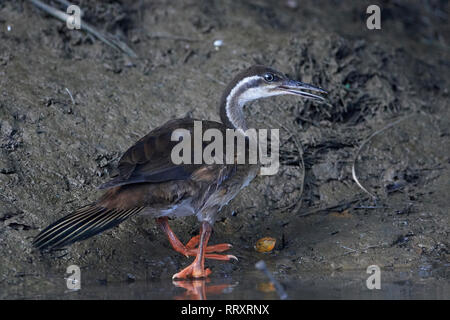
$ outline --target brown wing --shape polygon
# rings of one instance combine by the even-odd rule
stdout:
[[[171,141],[172,131],[178,128],[189,130],[193,136],[194,119],[176,119],[168,122],[164,125],[152,131],[141,139],[124,154],[119,162],[118,168],[119,174],[112,180],[100,187],[109,189],[97,202],[66,216],[47,227],[34,239],[34,246],[42,250],[63,247],[77,241],[83,240],[115,226],[131,216],[145,210],[149,213],[159,214],[161,210],[169,210],[179,204],[181,208],[184,200],[190,200],[191,206],[201,207],[223,182],[236,175],[236,165],[205,165],[175,165],[171,159],[172,148],[176,145],[177,141]],[[227,129],[221,123],[209,121],[202,121],[203,129],[215,128],[223,131]],[[212,202],[217,198],[219,207],[222,197],[215,197]]]
[[[173,148],[179,141],[171,141],[172,132],[177,129],[185,129],[190,131],[192,138],[194,130],[194,122],[196,119],[185,118],[172,120],[153,130],[141,139],[124,153],[118,164],[118,175],[108,182],[98,187],[102,189],[138,183],[155,183],[173,180],[184,180],[190,178],[193,173],[204,165],[184,164],[178,165],[173,163],[171,159],[171,153]],[[214,128],[221,130],[225,130],[225,126],[219,122],[207,121],[202,120],[203,129]],[[191,153],[193,158],[193,151]]]

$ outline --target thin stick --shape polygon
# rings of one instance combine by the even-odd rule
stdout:
[[[80,26],[82,30],[92,34],[100,40],[116,50],[121,51],[134,58],[138,58],[137,57],[136,53],[124,43],[113,36],[109,34],[104,35],[91,26],[87,22],[82,22]],[[35,6],[62,21],[65,23],[70,16],[64,12],[56,9],[38,0],[28,0]]]
[[[355,168],[356,166],[356,162],[361,152],[367,143],[372,140],[375,136],[390,128],[407,119],[413,116],[414,115],[409,115],[407,116],[402,118],[395,121],[376,131],[369,136],[361,145],[355,155],[352,166],[352,175],[353,179],[360,188],[374,199],[378,199],[376,195],[370,192],[362,185],[357,177]]]
[[[316,208],[299,215],[296,215],[299,217],[303,217],[311,215],[320,212],[329,211],[333,210],[342,211],[346,209],[351,207],[354,203],[365,201],[369,198],[364,198],[366,199],[353,199],[349,201],[343,202],[330,206],[322,208]]]
[[[68,93],[70,97],[73,104],[74,106],[75,104],[75,102],[73,97],[71,93],[68,88],[65,88],[65,89]]]

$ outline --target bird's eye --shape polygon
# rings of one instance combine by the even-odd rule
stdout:
[[[275,77],[272,73],[266,73],[264,76],[265,81],[270,82],[274,81]]]

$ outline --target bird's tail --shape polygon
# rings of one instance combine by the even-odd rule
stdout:
[[[40,250],[62,248],[75,242],[87,239],[103,231],[113,227],[119,224],[131,216],[141,211],[144,207],[137,207],[130,209],[108,209],[97,204],[93,204],[82,208],[64,217],[50,225],[37,235],[32,244]]]

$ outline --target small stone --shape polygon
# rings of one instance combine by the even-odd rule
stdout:
[[[140,41],[140,39],[138,35],[133,35],[131,39],[131,42],[134,43],[139,43]]]
[[[219,40],[215,40],[213,44],[216,50],[219,50],[220,47],[223,46],[223,40],[217,39]]]
[[[127,275],[127,281],[129,282],[133,282],[137,279],[136,278],[133,274],[129,273]]]
[[[293,9],[297,9],[298,7],[298,1],[294,0],[287,0],[285,3],[287,7]]]

